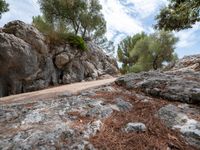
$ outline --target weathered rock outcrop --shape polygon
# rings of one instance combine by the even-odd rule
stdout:
[[[195,145],[195,147],[200,148],[200,121],[193,119],[188,116],[195,112],[197,117],[198,116],[200,115],[200,111],[196,108],[192,107],[188,105],[179,105],[178,107],[174,105],[170,104],[166,106],[161,108],[158,112],[158,116],[163,120],[167,127],[180,130],[180,131],[186,139],[191,145]]]
[[[194,55],[190,56],[186,56],[183,58],[177,61],[172,68],[168,68],[172,71],[193,71],[197,72],[195,71],[200,71],[200,55]]]
[[[200,74],[199,69],[200,55],[195,55],[197,56],[189,56],[182,59],[178,61],[176,65],[170,70],[165,72],[161,72],[155,71],[145,72],[137,74],[130,74],[119,78],[116,82],[118,85],[122,85],[128,89],[136,89],[146,93],[147,94],[157,97],[174,101],[180,101],[186,103],[200,103],[200,78],[199,80]]]
[[[62,44],[52,45],[48,45],[46,41],[44,36],[34,27],[30,25],[24,23],[20,21],[14,21],[7,24],[1,29],[0,36],[0,97],[8,95],[20,93],[37,90],[48,87],[53,85],[70,83],[75,82],[79,82],[83,80],[92,80],[96,79],[102,75],[107,74],[113,75],[117,74],[118,70],[116,61],[108,56],[97,46],[93,43],[88,41],[87,43],[88,47],[88,51],[84,52],[72,47],[68,43]]]

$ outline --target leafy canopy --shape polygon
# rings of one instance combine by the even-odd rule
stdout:
[[[176,58],[177,58],[175,54],[174,53],[175,45],[178,40],[171,32],[161,31],[157,31],[156,33],[149,35],[144,34],[146,33],[137,34],[132,37],[127,37],[123,40],[120,43],[118,47],[118,57],[120,62],[122,62],[122,67],[121,69],[122,73],[148,71],[152,69],[156,70],[162,67],[164,62],[168,62],[172,61]]]
[[[9,6],[6,2],[5,0],[0,0],[0,19],[2,15],[2,13],[8,12],[7,11],[9,10],[8,6]]]
[[[37,20],[38,21],[33,21],[33,25],[34,23],[40,30],[41,28],[48,32],[47,30],[60,31],[62,31],[82,37],[82,39],[86,40],[90,40],[97,44],[103,49],[109,53],[113,53],[114,51],[114,44],[108,40],[105,36],[106,30],[106,22],[102,13],[101,12],[102,7],[99,2],[99,0],[45,0],[39,0],[39,2],[43,15],[43,22]],[[60,35],[63,32],[59,32]],[[46,23],[47,27],[47,29],[45,26]],[[35,20],[38,18],[34,18]],[[50,24],[50,29],[49,27]]]
[[[170,2],[168,6],[161,9],[160,14],[156,16],[157,23],[155,26],[155,28],[159,29],[170,30],[170,31],[174,30],[178,31],[184,29],[191,28],[193,24],[200,21],[200,0],[169,0],[169,2]]]
[[[106,22],[101,11],[102,7],[99,2],[98,0],[47,0],[39,0],[40,5],[44,16],[47,20],[49,22],[56,26],[59,21],[62,20],[70,31],[76,35],[80,35],[84,38],[89,37],[89,38],[94,39],[100,37],[104,35],[106,31]]]

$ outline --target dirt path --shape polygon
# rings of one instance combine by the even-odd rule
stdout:
[[[117,79],[115,78],[110,78],[112,79],[108,79],[93,81],[77,83],[66,85],[61,86],[48,89],[32,92],[15,95],[10,96],[6,97],[0,98],[0,105],[16,103],[28,102],[32,102],[40,100],[45,100],[51,98],[57,97],[57,96],[62,94],[67,93],[75,94],[83,90],[85,90],[91,88],[99,87],[100,86],[114,82]]]

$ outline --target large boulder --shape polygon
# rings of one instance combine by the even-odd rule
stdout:
[[[43,54],[47,54],[48,52],[48,48],[46,44],[45,43],[45,37],[34,27],[32,25],[26,24],[24,22],[17,20],[18,21],[13,21],[6,24],[2,30],[3,30],[3,32],[10,34],[12,34],[28,43],[32,46],[32,48],[37,50],[39,53]]]
[[[193,74],[193,72],[190,73],[191,77],[192,78],[187,78],[186,76],[173,73],[174,74],[168,73],[164,73],[153,71],[151,72],[147,72],[143,73],[133,74],[126,75],[117,79],[116,83],[119,85],[123,86],[128,89],[134,89],[139,90],[153,96],[174,101],[178,101],[186,103],[200,103],[200,82],[197,80],[195,80],[196,74]],[[200,74],[199,72],[198,76],[199,78]]]
[[[66,52],[62,53],[56,56],[55,61],[56,66],[61,69],[62,68],[68,63],[70,59]]]
[[[49,50],[47,45],[45,43],[45,38],[37,29],[30,25],[24,23],[20,21],[14,21],[9,23],[4,26],[0,35],[0,65],[1,69],[0,74],[0,84],[1,82],[0,91],[0,96],[4,96],[8,95],[41,89],[47,87],[51,85],[57,84],[57,75],[55,67],[54,67],[52,55],[48,53]]]
[[[29,44],[18,38],[13,35],[8,34],[4,33],[0,33],[0,69],[0,83],[1,85],[0,96],[18,93],[22,92],[21,91],[21,86],[20,82],[24,79],[27,78],[36,72],[39,66],[38,65],[38,61],[36,52],[32,50],[31,46]]]
[[[199,80],[200,74],[200,55],[194,55],[190,56],[187,56],[182,59],[178,60],[175,65],[169,65],[166,69],[165,67],[165,71],[156,71],[144,72],[136,74],[132,73],[119,78],[116,82],[118,85],[122,85],[128,89],[136,89],[146,93],[147,94],[157,97],[174,101],[178,101],[186,103],[200,103],[200,78]]]

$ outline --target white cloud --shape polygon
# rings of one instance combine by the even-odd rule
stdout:
[[[0,26],[2,26],[8,22],[14,20],[21,20],[25,22],[30,23],[32,22],[32,17],[40,14],[39,6],[37,2],[37,0],[7,0],[8,4],[9,2],[9,7],[10,11],[4,14],[3,15],[0,21]]]
[[[107,22],[107,27],[108,31],[107,35],[110,40],[118,31],[119,31],[128,35],[133,34],[140,32],[144,30],[142,23],[135,19],[129,16],[126,12],[126,8],[122,5],[120,4],[119,0],[100,0],[101,3],[103,7],[103,9],[102,11],[104,15]]]
[[[126,0],[128,4],[129,3],[135,4],[134,5],[133,10],[131,11],[138,13],[140,18],[145,18],[150,16],[154,14],[155,14],[156,11],[161,7],[167,4],[167,0]]]
[[[142,31],[149,32],[149,29],[152,33],[152,29],[148,26],[144,25],[143,20],[142,22],[143,19],[151,16],[151,17],[155,15],[156,11],[158,11],[161,6],[165,5],[167,0],[100,0],[101,3],[103,7],[102,11],[104,15],[107,22],[107,31],[108,29],[107,35],[108,39],[112,39],[116,43],[117,43],[126,35],[134,35],[134,34],[142,32]],[[117,35],[118,37],[115,36]]]
[[[188,29],[180,31],[176,33],[175,33],[178,38],[179,38],[179,42],[177,44],[177,48],[186,48],[194,45],[198,43],[200,40],[198,37],[198,35],[196,35],[196,32],[199,30],[200,22],[198,23],[196,23],[193,27],[193,28]]]
[[[146,31],[144,32],[149,33],[155,32],[152,26],[154,16],[159,13],[160,8],[168,3],[168,0],[100,0],[103,7],[102,11],[104,15],[107,22],[107,36],[110,40],[114,40],[115,44],[122,40],[125,36],[129,35],[133,35],[142,31]],[[31,23],[32,17],[40,14],[39,4],[38,4],[37,0],[6,0],[10,5],[10,12],[3,14],[3,15],[0,21],[0,26],[2,26],[6,23],[13,20],[21,20],[27,23]],[[199,37],[200,29],[199,31],[200,22],[191,29],[184,30],[176,33],[180,40],[177,45],[177,53],[182,56],[186,54],[200,53],[199,48],[200,39]],[[185,51],[186,48],[189,51]]]

